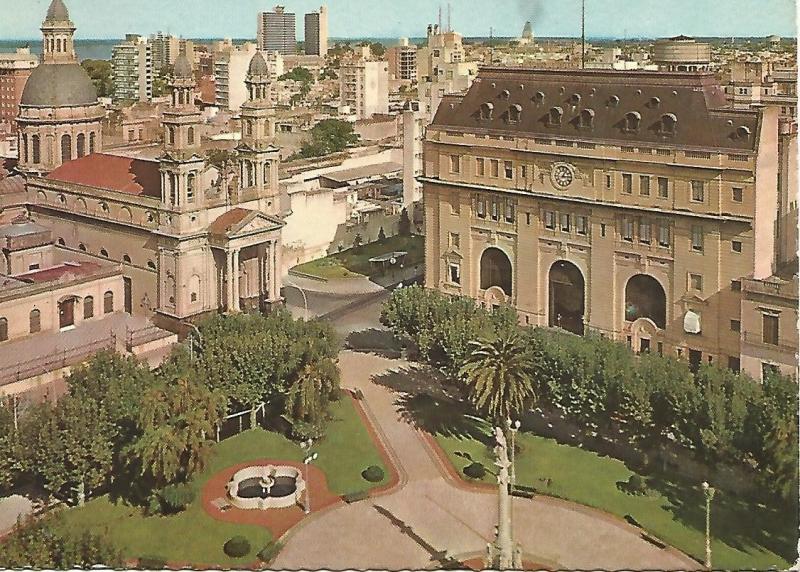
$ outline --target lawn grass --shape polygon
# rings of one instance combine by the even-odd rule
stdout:
[[[405,266],[420,264],[424,258],[424,238],[417,236],[403,236],[398,235],[355,248],[350,249],[319,259],[295,266],[292,270],[325,279],[335,279],[360,278],[374,274],[378,270],[369,263],[369,259],[377,256],[396,251],[404,251],[408,253],[404,261]]]
[[[622,461],[521,431],[517,437],[521,450],[516,459],[517,483],[535,488],[543,493],[601,509],[621,517],[631,516],[646,530],[663,541],[702,561],[705,548],[704,532],[705,516],[704,498],[698,484],[674,478],[652,477],[648,480],[650,491],[647,495],[630,495],[619,488],[633,473]],[[714,568],[740,569],[744,568],[765,569],[770,568],[787,569],[794,549],[796,518],[790,507],[760,507],[719,491],[712,504],[712,547]],[[437,433],[435,437],[460,475],[467,480],[462,471],[472,460],[482,463],[489,470],[483,480],[496,485],[492,455],[485,443],[469,434]]]
[[[145,556],[157,556],[170,562],[202,566],[241,567],[254,561],[257,553],[272,539],[267,528],[221,522],[207,515],[201,505],[200,492],[207,481],[219,471],[236,464],[266,458],[301,462],[305,453],[298,445],[279,434],[256,428],[243,432],[214,446],[213,454],[206,468],[191,482],[198,498],[182,513],[171,516],[145,516],[140,508],[113,501],[107,496],[91,500],[85,506],[62,511],[63,524],[71,533],[90,530],[107,535],[127,560]],[[331,405],[332,418],[327,436],[314,445],[313,450],[320,454],[316,464],[325,472],[329,488],[338,495],[382,485],[388,478],[388,473],[351,399],[344,397]],[[222,551],[223,544],[234,535],[242,535],[251,542],[252,553],[242,558],[230,558]],[[387,476],[382,483],[370,483],[361,477],[361,472],[369,465],[379,465]]]

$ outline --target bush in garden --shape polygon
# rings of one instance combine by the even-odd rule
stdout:
[[[182,483],[165,486],[159,494],[164,512],[174,514],[182,511],[195,500],[196,493],[188,484]]]
[[[271,562],[279,553],[283,546],[280,542],[269,542],[262,550],[258,552],[257,556],[262,562],[267,563]]]
[[[383,469],[374,465],[370,466],[361,473],[364,479],[370,482],[376,483],[381,481],[384,477],[384,473]]]
[[[466,476],[472,479],[478,480],[483,478],[486,474],[486,468],[482,463],[474,462],[464,467],[463,472]]]
[[[243,557],[250,553],[251,547],[249,542],[244,536],[234,536],[225,543],[224,548],[225,554],[233,558],[238,558]]]

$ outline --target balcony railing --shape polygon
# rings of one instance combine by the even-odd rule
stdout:
[[[789,344],[786,340],[779,338],[777,343],[772,343],[765,341],[762,333],[758,332],[745,332],[741,335],[743,339],[747,344],[764,348],[770,348],[774,350],[786,353],[795,354],[798,352],[798,348],[797,344]]]
[[[779,280],[781,281],[769,281],[746,278],[742,280],[742,292],[759,294],[778,297],[788,299],[798,299],[798,283],[796,279],[791,281]]]

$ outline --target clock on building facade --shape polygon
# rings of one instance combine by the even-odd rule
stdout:
[[[572,165],[565,163],[555,163],[551,171],[551,180],[554,186],[561,189],[565,189],[571,185],[575,178],[575,170]]]

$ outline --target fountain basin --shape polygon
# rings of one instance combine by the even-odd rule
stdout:
[[[299,503],[306,486],[299,469],[288,466],[265,465],[247,467],[236,472],[226,486],[228,498],[233,506],[246,510],[266,510],[274,508],[287,508]]]

